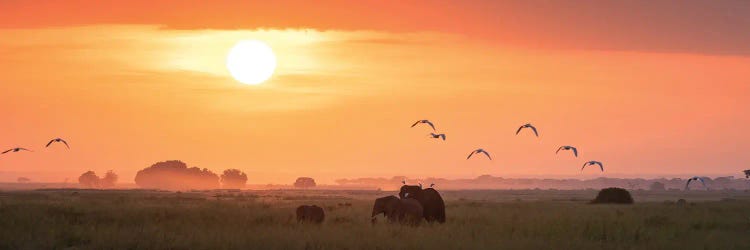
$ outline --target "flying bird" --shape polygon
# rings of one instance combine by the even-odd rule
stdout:
[[[430,132],[430,136],[433,138],[441,138],[444,142],[446,138],[446,137],[444,133],[439,134],[431,133]]]
[[[435,130],[435,128],[433,123],[428,120],[424,119],[426,120],[419,120],[414,123],[411,127],[413,127],[417,125],[417,124],[424,123],[429,125],[433,130],[434,132]]]
[[[467,157],[467,161],[472,155],[477,154],[484,153],[491,161],[492,159],[489,153],[484,150],[480,148],[478,149],[477,149],[471,152],[469,156]]]
[[[3,154],[11,152],[18,152],[23,150],[33,152],[33,151],[23,148],[18,147],[16,148],[9,149],[1,153],[0,154]]]
[[[527,128],[531,128],[536,136],[539,137],[537,129],[532,125],[533,124],[528,123],[519,127],[516,133],[516,135],[518,135],[522,129]]]
[[[578,156],[577,152],[577,148],[572,146],[562,146],[557,149],[556,154],[561,150],[572,150],[576,158]]]
[[[67,142],[64,140],[60,138],[56,138],[51,140],[46,144],[46,147],[49,147],[52,143],[57,142],[62,142],[68,149],[70,148]]]
[[[706,188],[707,188],[703,179],[703,178],[696,176],[693,177],[688,179],[685,188],[685,190],[688,190],[688,187],[691,181],[693,181],[697,180],[701,182],[705,189]]]
[[[589,161],[585,163],[584,163],[582,168],[581,169],[582,172],[586,166],[595,165],[599,165],[600,168],[602,172],[604,171],[602,162],[597,161]]]

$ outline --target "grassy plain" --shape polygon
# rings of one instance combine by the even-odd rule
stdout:
[[[669,191],[661,192],[633,191],[635,205],[591,205],[586,203],[595,197],[597,191],[522,190],[443,191],[448,219],[446,224],[424,225],[415,228],[384,223],[382,217],[376,225],[370,224],[371,205],[375,198],[396,193],[387,191],[340,191],[306,190],[170,192],[135,190],[39,190],[0,192],[0,249],[522,249],[750,249],[750,193],[742,191],[695,191],[687,192]],[[298,225],[294,219],[294,208],[302,204],[315,204],[323,206],[326,212],[326,221],[321,225]],[[681,198],[689,200],[685,206],[673,202]],[[339,203],[352,203],[341,207]]]

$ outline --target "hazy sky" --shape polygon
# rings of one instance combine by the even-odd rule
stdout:
[[[748,110],[750,106],[750,1],[531,1],[409,1],[405,3],[373,1],[323,1],[304,7],[297,1],[250,2],[244,1],[134,1],[115,4],[97,1],[4,1],[0,3],[0,105],[3,116],[0,132],[0,148],[29,147],[37,152],[0,155],[0,181],[13,181],[21,175],[40,181],[74,180],[86,170],[119,172],[123,182],[131,182],[135,172],[157,161],[176,159],[217,172],[235,167],[248,173],[250,183],[291,183],[298,176],[311,176],[326,184],[337,178],[406,175],[412,177],[466,177],[487,174],[498,176],[625,176],[740,174],[749,165],[750,136]],[[242,85],[230,77],[225,67],[226,52],[239,40],[260,39],[273,48],[279,64],[271,80],[259,86]],[[426,127],[408,128],[416,119],[430,119],[449,138],[445,143],[430,139]],[[514,134],[517,127],[530,121],[540,129],[540,138]],[[48,140],[59,136],[69,140],[72,150],[43,148]],[[580,175],[580,165],[590,159],[604,162],[606,173],[589,170]],[[495,160],[464,159],[477,146],[491,152]],[[560,145],[578,146],[580,158],[553,154]]]

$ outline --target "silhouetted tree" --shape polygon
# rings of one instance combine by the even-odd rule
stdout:
[[[300,177],[295,181],[294,186],[297,188],[312,188],[316,186],[315,180],[309,177]]]
[[[104,177],[100,179],[100,186],[103,188],[111,188],[115,186],[117,182],[118,178],[118,175],[116,174],[111,170],[109,170],[105,175]]]
[[[25,177],[18,177],[17,180],[17,182],[22,183],[27,183],[31,181],[29,178]]]
[[[244,188],[248,179],[245,173],[237,169],[226,169],[221,176],[221,182],[224,188]]]
[[[746,170],[744,170],[743,173],[745,174],[746,178],[750,178],[750,169]]]
[[[95,188],[99,187],[99,183],[100,179],[99,178],[95,173],[94,171],[88,171],[84,173],[78,178],[78,179],[81,186],[89,188]]]
[[[172,190],[197,189],[214,189],[219,188],[219,176],[205,168],[202,169],[195,167],[188,168],[186,164],[180,161],[173,160],[173,161],[158,162],[149,167],[139,171],[136,175],[135,182],[138,186],[145,188],[167,189]]]
[[[653,182],[650,186],[650,190],[653,191],[665,191],[665,185],[663,183],[659,182]]]

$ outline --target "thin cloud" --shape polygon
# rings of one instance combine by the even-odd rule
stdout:
[[[314,4],[302,4],[298,1],[287,0],[263,2],[224,1],[196,2],[187,5],[180,1],[150,1],[104,2],[91,0],[71,2],[41,1],[24,3],[12,1],[0,2],[0,28],[28,28],[112,24],[141,24],[162,25],[167,28],[182,30],[209,29],[233,30],[242,29],[264,29],[370,30],[392,32],[422,32],[427,31],[460,34],[501,44],[531,48],[636,51],[730,55],[750,55],[750,3],[742,0],[668,0],[600,1],[594,0],[572,1],[514,0],[504,1],[479,0],[471,1],[403,1],[399,2],[363,1],[319,1]],[[368,42],[398,42],[402,41],[376,39]]]

